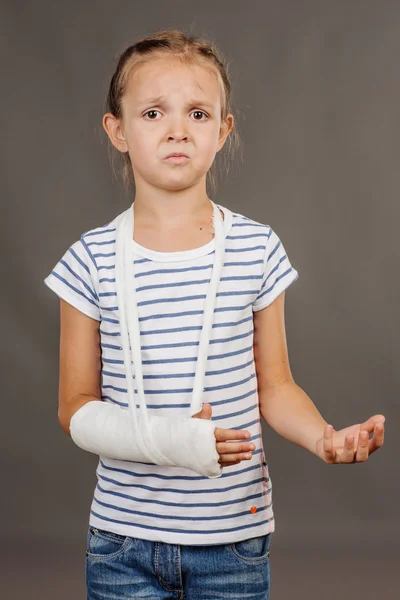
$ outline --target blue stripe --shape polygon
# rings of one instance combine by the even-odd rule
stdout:
[[[165,488],[163,487],[159,488],[135,482],[127,483],[116,480],[106,477],[98,472],[97,475],[101,480],[106,481],[114,485],[121,486],[121,488],[134,488],[147,490],[153,493],[165,492],[165,493],[190,495],[197,494],[209,494],[213,495],[239,489],[245,488],[262,482],[266,482],[267,478],[265,476],[229,486],[222,489],[215,488],[201,489],[197,487],[193,489],[187,490],[179,488]],[[200,479],[204,481],[211,481],[205,476],[200,476]],[[163,503],[163,501],[157,500],[159,501],[154,500],[155,503]],[[226,474],[223,473],[219,480]],[[258,467],[263,466],[259,462]],[[201,506],[201,503],[197,503],[198,506]]]
[[[158,289],[170,288],[204,284],[210,284],[210,278],[206,278],[208,279],[171,282],[163,284],[157,284],[141,286],[136,288],[138,292],[143,290]],[[236,281],[253,280],[257,280],[262,279],[263,275],[259,275],[236,276],[226,277],[221,277],[219,281]],[[109,296],[116,295],[116,293],[109,292],[105,292],[100,294],[100,296]],[[116,278],[112,279],[111,278],[106,280],[115,283],[115,279]],[[103,278],[102,281],[106,281]]]
[[[185,516],[167,515],[130,509],[101,501],[95,496],[96,503],[107,508],[120,512],[152,518],[169,520],[188,521],[219,521],[225,519],[233,519],[248,515],[249,511],[247,507],[246,510],[230,514],[222,514],[214,516],[204,516],[200,517]],[[257,508],[257,513],[265,511],[272,505],[270,504]],[[111,495],[121,495],[114,492],[105,492]],[[201,508],[201,504],[199,504],[197,508]],[[129,496],[123,495],[130,500]]]
[[[144,395],[159,395],[166,394],[189,393],[193,393],[193,387],[183,388],[178,389],[174,388],[168,389],[155,389],[157,390],[148,389],[144,390]],[[232,382],[227,384],[222,384],[218,386],[212,386],[204,387],[204,391],[212,391],[233,388],[246,383],[256,376],[255,371],[253,374],[246,378],[239,381]],[[125,372],[121,373],[114,373],[102,370],[102,375],[112,378],[122,379],[126,380],[126,376]],[[103,385],[103,389],[107,389],[108,387],[112,387],[113,389],[127,393],[127,389],[115,388],[112,386]],[[144,380],[147,377],[143,376]],[[136,386],[135,389],[136,392]]]
[[[84,237],[91,237],[97,235],[103,235],[110,232],[115,234],[116,229],[114,225],[113,227],[108,229],[106,228],[98,228],[94,230],[89,230],[89,232],[83,234]]]
[[[145,479],[151,477],[165,481],[186,481],[191,482],[208,480],[208,478],[201,475],[169,475],[155,471],[149,472],[142,472],[108,465],[100,458],[96,472],[99,478],[114,484],[120,484],[120,480],[114,480],[107,477],[104,473],[100,473],[101,468],[107,471],[129,476],[131,479],[129,483],[123,483],[123,487],[137,487],[135,483],[132,483],[136,477]],[[265,460],[254,464],[254,460],[250,466],[248,461],[242,462],[247,466],[239,468],[224,470],[219,481],[229,478],[236,478],[240,475],[249,474],[256,470],[263,469],[263,481],[266,483],[270,482],[270,478],[264,475],[264,468],[269,466]],[[152,463],[138,463],[129,461],[125,461],[130,467],[138,464],[145,465],[149,465],[163,471],[165,467],[160,467]],[[196,486],[188,490],[183,490],[185,494],[190,493],[203,493]],[[150,501],[157,504],[176,505],[176,503],[153,499]],[[203,506],[215,506],[224,504],[224,502],[219,502],[215,503],[204,503]],[[231,500],[227,503],[231,504],[240,501],[240,500]],[[262,436],[258,434],[249,439],[256,439]],[[184,505],[190,506],[185,500]],[[194,504],[198,507],[198,501]],[[112,458],[108,460],[115,462]]]
[[[190,326],[174,328],[166,329],[152,330],[140,331],[140,336],[151,335],[155,334],[168,333],[181,333],[185,331],[197,331],[202,329],[202,325],[200,326]],[[236,323],[232,322],[213,323],[211,329],[215,329],[223,327],[235,327],[244,323],[248,321],[253,321],[253,316],[244,318]],[[104,318],[101,320],[114,323],[119,325],[119,319]],[[197,311],[198,314],[204,312],[202,311]],[[165,314],[164,318],[168,318]],[[141,320],[139,317],[139,321]]]
[[[267,226],[264,224],[258,223],[250,219],[245,218],[247,219],[245,220],[249,222],[239,223],[241,222],[234,222],[232,223],[232,227],[236,227],[251,226],[252,228],[257,227],[265,228]],[[239,217],[242,218],[244,217]]]
[[[227,419],[236,417],[240,415],[245,414],[254,410],[258,405],[258,401],[257,403],[249,407],[236,412],[230,413],[225,414],[220,416],[213,416],[211,420],[216,421],[223,419]],[[159,405],[147,405],[146,403],[147,408],[157,410],[163,408]],[[169,409],[172,407],[168,404],[167,408]],[[259,451],[253,451],[253,455]],[[139,408],[139,404],[136,404],[136,407]],[[112,402],[110,403],[116,404],[116,402]],[[126,406],[130,406],[127,403]]]
[[[293,271],[293,268],[292,267],[290,268],[278,277],[276,279],[272,286],[267,289],[261,294],[258,297],[258,299],[260,299],[270,292],[281,279],[287,275],[292,271]]]
[[[238,402],[239,400],[243,400],[256,393],[257,389],[258,388],[254,388],[240,396],[231,397],[226,400],[216,400],[212,402],[212,406],[217,406],[221,404],[230,404],[233,402]],[[190,408],[190,402],[182,402],[178,404],[146,404],[147,408],[153,409],[166,408],[170,409],[181,408]],[[112,404],[116,404],[127,407],[129,406],[128,402],[119,402],[110,396],[102,395],[102,399],[106,398],[110,400]],[[112,385],[104,385],[102,389],[111,389],[117,391],[124,391]],[[136,404],[136,407],[139,408],[139,404]],[[126,396],[128,392],[125,390]],[[216,419],[214,416],[212,420]]]
[[[184,342],[172,344],[168,344],[148,346],[141,346],[141,350],[145,349],[158,348],[166,348],[188,346],[198,346],[200,341],[195,341],[193,342]],[[225,342],[232,340],[239,339],[253,335],[253,330],[240,335],[229,338],[224,339],[210,340],[210,344],[214,343]],[[116,337],[120,337],[119,332],[110,333],[101,331],[101,333],[112,336]],[[229,354],[222,354],[221,356],[229,356]]]
[[[281,245],[281,241],[279,240],[275,246],[274,248],[269,255],[267,259],[267,264],[271,258],[278,250]]]
[[[180,287],[188,286],[192,285],[209,284],[210,282],[210,278],[207,279],[199,280],[181,281],[163,284],[157,284],[141,286],[137,287],[137,291],[149,290],[154,289],[160,289]],[[256,275],[252,276],[247,276],[225,277],[221,277],[220,281],[231,281],[236,280],[240,281],[247,280],[257,280],[262,278],[262,275]],[[233,294],[237,294],[237,292],[225,292],[226,295]],[[250,293],[246,290],[240,293]]]
[[[189,311],[170,313],[160,313],[148,315],[144,317],[140,317],[139,320],[142,321],[153,319],[160,319],[168,317],[169,318],[184,316],[188,316],[194,314],[201,314],[205,311],[202,310],[198,311]],[[222,312],[243,311],[247,308],[253,304],[251,302],[244,305],[234,306],[215,308],[214,312]],[[118,307],[110,307],[104,310],[116,311]],[[115,321],[110,319],[111,322],[119,323],[118,319]],[[104,332],[105,335],[108,335],[108,332]]]
[[[148,379],[155,380],[159,379],[164,380],[164,379],[183,378],[194,377],[196,372],[177,373],[147,374],[143,375],[143,379]],[[209,376],[220,375],[224,373],[229,373],[240,370],[244,369],[253,364],[254,361],[252,357],[251,360],[245,363],[216,371],[206,371],[204,375]],[[110,359],[103,359],[103,363],[112,364],[124,364],[124,360]],[[113,373],[109,373],[104,371],[103,373],[109,375],[113,376]]]
[[[197,361],[197,355],[196,357],[167,359],[160,359],[148,360],[142,361],[142,364],[155,364],[176,363],[193,361]],[[249,351],[253,349],[253,344],[250,346],[248,346],[235,351],[230,352],[216,355],[212,356],[207,356],[207,360],[218,360],[229,357],[241,354]]]
[[[195,300],[201,300],[206,298],[206,294],[201,294],[199,295],[185,296],[181,297],[165,298],[160,298],[149,300],[141,301],[137,302],[137,306],[152,305],[162,303],[172,303],[188,301]],[[259,290],[258,289],[254,290],[245,290],[226,292],[217,292],[216,297],[225,297],[254,294],[257,294]],[[103,296],[117,296],[116,292],[110,292],[105,294],[103,293],[99,295]],[[221,308],[219,309],[215,309],[214,312],[225,310],[232,310],[232,307],[228,307],[225,309]],[[117,310],[118,306],[114,307],[108,308],[108,310]]]
[[[134,478],[144,478],[153,477],[162,481],[185,481],[192,482],[205,480],[204,476],[198,475],[167,475],[163,473],[150,472],[141,473],[140,471],[109,466],[100,458],[98,470],[101,468],[107,471],[118,473]],[[232,477],[236,477],[267,466],[267,462],[259,463],[234,470],[230,469],[223,471],[220,480],[228,479]],[[221,502],[204,503],[203,506],[206,507],[219,506],[238,503],[243,500],[237,499]],[[169,506],[179,506],[179,504],[162,500],[152,499],[146,502]],[[103,474],[98,473],[99,477],[113,483],[119,484],[119,481],[110,479]],[[193,505],[189,504],[185,501],[182,505],[187,506],[198,506],[198,500]],[[267,483],[271,480],[268,476],[263,478]],[[259,434],[253,438],[261,437]],[[131,486],[131,484],[125,484],[125,486]],[[253,495],[246,498],[251,499]],[[137,464],[133,462],[130,464],[134,465]],[[193,487],[193,491],[198,488]],[[132,498],[134,501],[138,498]]]
[[[75,272],[67,261],[62,258],[59,262],[78,280],[82,283],[82,284],[89,292],[98,304],[99,300],[96,291],[92,289],[82,277]],[[74,257],[79,264],[87,271],[90,277],[90,272],[88,267],[81,259],[71,247],[69,251]]]
[[[89,249],[88,246],[83,238],[84,237],[81,237],[80,242],[84,248],[89,257],[96,269],[97,271],[97,265],[92,254]]]
[[[178,316],[182,316],[192,314],[197,314],[205,312],[203,310],[199,311],[188,311],[177,313],[159,313],[155,315],[150,315],[139,319],[144,320],[155,318],[162,318],[166,316],[171,316],[169,317]],[[229,312],[235,311],[235,312],[244,310],[248,307],[252,305],[252,301],[244,305],[215,308],[213,313],[231,311]],[[111,312],[119,310],[117,306],[111,307],[104,307],[103,310],[107,310]],[[114,293],[107,294],[101,294],[102,296],[107,295],[117,295]],[[140,301],[138,304],[141,305]],[[203,298],[206,296],[202,296]]]
[[[199,346],[199,340],[194,342],[181,342],[169,344],[161,344],[146,346],[142,345],[140,349],[146,350],[154,348],[160,348],[158,349],[164,348],[177,347],[194,346],[192,345]],[[227,338],[222,338],[210,339],[209,344],[227,343],[231,341],[242,339],[253,335],[253,330],[234,336]]]
[[[52,275],[58,279],[69,288],[79,295],[86,299],[87,301],[98,308],[98,304],[90,298],[83,293],[82,291],[75,287],[71,284],[68,281],[53,270]]]
[[[140,277],[163,273],[178,273],[190,271],[206,270],[212,268],[212,263],[210,263],[205,265],[188,267],[178,268],[174,268],[156,269],[135,274],[135,278]],[[264,263],[264,259],[256,259],[258,260],[244,261],[236,261],[224,262],[224,267],[239,266],[247,266],[259,264]],[[102,269],[115,270],[115,263],[111,265],[99,265],[98,270]],[[146,259],[139,261],[135,260],[134,263],[147,261],[148,262],[152,262]],[[111,281],[115,282],[115,278],[113,278]]]
[[[69,247],[69,252],[82,267],[90,276],[90,271],[88,266],[87,265],[79,256],[76,252],[72,246],[70,249]],[[62,260],[59,262],[61,262],[67,266],[68,266],[69,270],[76,276],[75,272],[70,268],[69,269],[69,265],[66,261]]]

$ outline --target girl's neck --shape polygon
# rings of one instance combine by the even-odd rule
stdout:
[[[165,252],[174,252],[192,250],[203,246],[209,243],[215,237],[213,218],[213,206],[208,199],[211,209],[208,215],[187,216],[178,220],[174,221],[169,220],[165,223],[158,220],[156,225],[154,222],[143,219],[138,219],[134,211],[134,230],[132,233],[134,241],[141,246],[154,251]],[[219,208],[223,221],[224,219],[224,212]]]
[[[206,196],[193,200],[188,201],[187,199],[177,200],[171,200],[164,198],[162,202],[159,200],[143,199],[136,195],[133,205],[135,222],[139,225],[157,228],[164,227],[173,228],[187,225],[191,223],[212,220],[213,211],[213,207],[210,199]]]

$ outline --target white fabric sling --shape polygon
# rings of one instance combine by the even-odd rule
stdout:
[[[116,253],[115,276],[121,335],[128,394],[128,410],[99,401],[90,401],[78,410],[71,419],[70,427],[71,437],[78,446],[91,452],[113,458],[189,468],[210,478],[220,477],[222,473],[214,432],[216,425],[212,420],[191,417],[201,410],[205,372],[217,290],[224,260],[225,240],[223,220],[217,205],[210,199],[213,209],[213,221],[215,237],[215,249],[213,270],[205,301],[203,326],[201,331],[192,397],[188,416],[180,415],[174,419],[149,415],[144,394],[139,324],[136,294],[133,248],[131,242],[134,230],[134,211],[133,204],[116,218]],[[136,406],[133,381],[135,377],[139,401],[139,410]]]

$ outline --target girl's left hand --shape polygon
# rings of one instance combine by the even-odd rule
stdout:
[[[326,426],[322,437],[317,441],[316,448],[317,455],[325,462],[331,464],[346,464],[366,461],[370,455],[381,447],[384,442],[384,427],[385,417],[382,415],[374,415],[363,423],[354,425],[338,431],[335,431],[331,425]],[[369,439],[370,433],[373,433],[373,437]]]

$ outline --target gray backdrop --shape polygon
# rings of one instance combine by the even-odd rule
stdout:
[[[272,598],[329,599],[351,591],[352,598],[396,598],[394,579],[399,557],[399,456],[395,428],[399,416],[398,397],[399,199],[400,1],[306,0],[167,2],[15,2],[2,2],[0,53],[2,65],[1,126],[2,235],[5,281],[2,297],[3,370],[2,435],[2,537],[8,564],[3,563],[2,586],[7,586],[7,599],[24,597],[22,582],[31,588],[31,597],[50,598],[83,598],[84,556],[89,508],[95,484],[97,457],[81,450],[64,434],[57,420],[59,317],[59,301],[42,280],[81,233],[109,221],[132,201],[112,175],[101,121],[106,93],[118,54],[140,37],[165,27],[180,27],[214,40],[230,63],[235,103],[241,114],[238,124],[244,144],[242,163],[239,156],[212,199],[276,229],[300,278],[286,293],[286,320],[290,362],[295,380],[310,396],[326,420],[339,429],[380,413],[386,415],[385,446],[361,465],[329,465],[277,435],[264,421],[264,445],[272,479],[276,529],[271,544]]]

